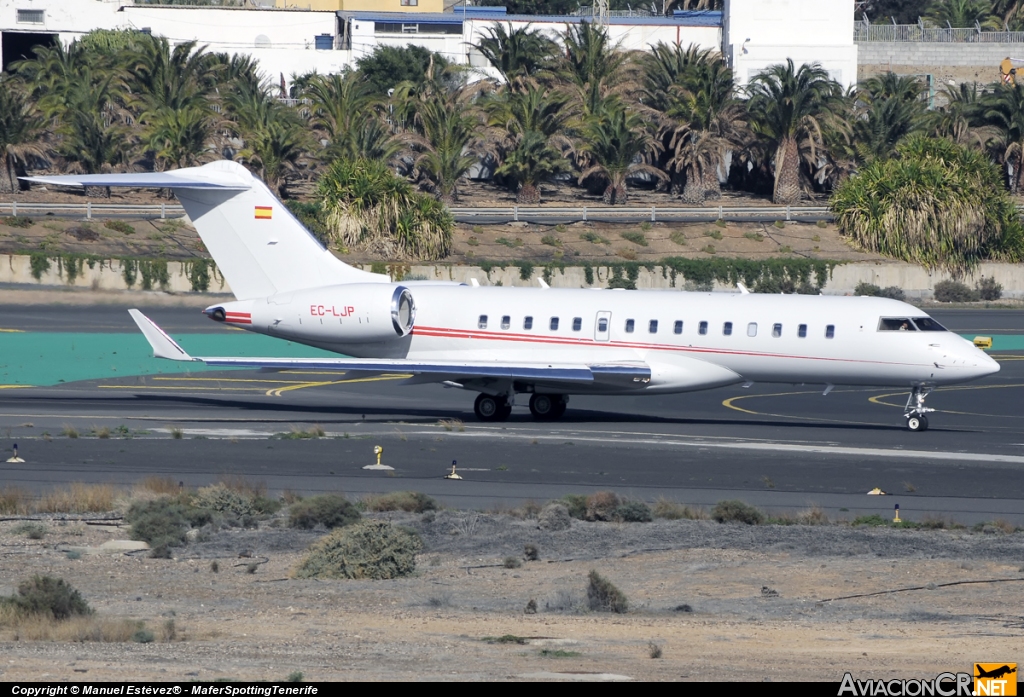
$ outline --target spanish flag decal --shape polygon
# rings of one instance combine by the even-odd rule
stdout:
[[[255,219],[272,219],[272,207],[268,206],[255,206]]]

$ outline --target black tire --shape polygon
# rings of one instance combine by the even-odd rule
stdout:
[[[563,395],[535,394],[530,398],[530,410],[535,419],[544,421],[549,420],[555,420],[559,418],[564,414],[566,407],[566,400]]]
[[[510,416],[512,412],[512,405],[507,402],[502,406],[499,412],[498,417],[494,420],[502,421],[507,420]]]
[[[476,399],[474,406],[474,412],[479,419],[486,422],[498,420],[502,411],[502,403],[499,398],[486,394],[481,393]]]
[[[926,416],[911,415],[907,420],[907,426],[910,431],[915,432],[922,432],[928,430],[928,420]]]

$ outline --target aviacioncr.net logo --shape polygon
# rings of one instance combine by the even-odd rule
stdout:
[[[973,676],[969,673],[941,673],[933,679],[856,680],[851,673],[847,672],[844,676],[837,696],[851,695],[857,697],[972,697],[976,694],[972,689]]]

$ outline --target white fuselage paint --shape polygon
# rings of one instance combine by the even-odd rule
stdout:
[[[643,362],[652,368],[651,382],[641,385],[579,389],[588,393],[664,393],[704,389],[743,381],[888,386],[942,385],[973,380],[1000,370],[996,362],[963,338],[949,331],[879,331],[880,318],[921,318],[928,314],[906,303],[882,298],[718,293],[513,288],[407,284],[417,305],[413,331],[403,338],[395,335],[385,292],[363,297],[342,285],[303,291],[300,298],[275,298],[227,303],[225,309],[251,313],[252,323],[241,327],[361,358],[398,358],[418,360],[521,361],[596,364]],[[367,336],[364,323],[373,325],[376,332]],[[352,336],[387,337],[386,342]],[[525,317],[532,317],[532,328],[524,328]],[[799,325],[806,325],[806,336],[799,336]],[[700,333],[701,322],[707,322],[707,333]],[[682,333],[674,331],[681,320]]]

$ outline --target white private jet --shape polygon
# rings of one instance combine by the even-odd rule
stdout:
[[[573,289],[493,287],[436,282],[393,282],[388,276],[355,269],[336,258],[243,165],[225,161],[164,173],[32,177],[30,181],[63,186],[156,187],[173,189],[238,300],[203,310],[212,320],[353,357],[303,358],[192,357],[140,311],[129,311],[158,357],[222,367],[335,370],[358,374],[409,373],[411,383],[438,383],[478,392],[474,411],[483,422],[507,419],[516,395],[529,393],[529,409],[537,420],[561,418],[570,394],[618,395],[679,393],[753,382],[822,384],[826,395],[834,385],[886,386],[910,389],[904,418],[910,431],[928,428],[926,397],[935,386],[970,381],[999,371],[996,361],[913,306],[882,298],[647,291],[622,292]]]

